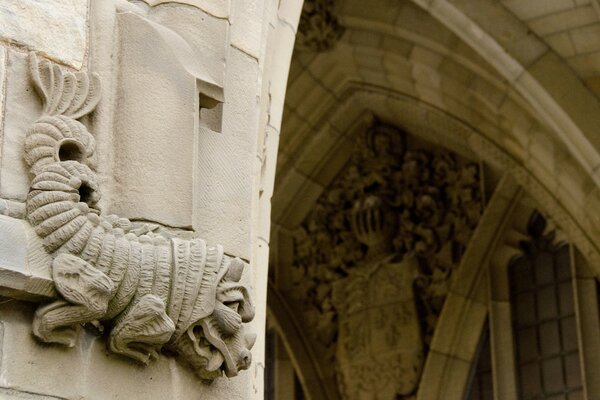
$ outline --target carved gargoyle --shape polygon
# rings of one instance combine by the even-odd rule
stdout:
[[[100,196],[99,185],[94,171],[95,151],[94,137],[78,119],[94,110],[100,99],[100,80],[96,74],[72,73],[30,53],[31,80],[43,103],[43,114],[26,133],[25,157],[33,177],[26,203],[27,219],[53,257],[52,277],[60,298],[48,304],[41,305],[36,312],[33,324],[33,334],[43,342],[74,346],[81,324],[100,321],[110,330],[108,337],[110,351],[147,364],[164,347],[174,353],[202,379],[210,381],[225,374],[230,377],[249,367],[255,335],[245,334],[243,324],[253,319],[254,311],[248,288],[241,279],[246,264],[239,259],[225,255],[222,246],[208,246],[204,240],[168,238],[158,234],[136,232],[131,221],[113,215],[103,216],[97,206]]]

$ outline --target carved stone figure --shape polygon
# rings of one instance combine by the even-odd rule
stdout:
[[[295,287],[292,294],[304,312],[303,317],[316,344],[338,367],[338,384],[344,399],[372,399],[372,393],[380,393],[380,399],[410,398],[417,390],[423,363],[455,269],[478,221],[481,210],[481,184],[478,166],[445,151],[411,143],[403,131],[377,121],[372,128],[359,137],[348,166],[320,197],[311,214],[297,231],[295,243]]]
[[[43,114],[26,133],[25,157],[33,177],[26,204],[28,221],[43,241],[45,249],[53,255],[52,277],[60,298],[37,309],[33,325],[33,334],[42,341],[70,346],[74,345],[81,324],[102,321],[110,330],[108,337],[110,351],[133,359],[145,364],[155,357],[163,346],[173,352],[202,379],[209,381],[224,374],[230,377],[249,367],[254,336],[244,333],[243,323],[253,320],[254,312],[248,288],[242,278],[245,265],[242,260],[225,255],[222,246],[209,246],[200,238],[184,239],[163,236],[139,227],[127,219],[112,215],[103,216],[97,206],[100,196],[100,189],[94,169],[95,161],[95,140],[85,126],[76,120],[93,111],[100,98],[100,79],[94,74],[66,72],[46,60],[39,61],[32,52],[30,59],[32,81],[43,102]]]
[[[338,311],[339,329],[336,356],[339,373],[339,384],[344,399],[354,400],[381,399],[392,399],[413,394],[417,387],[421,373],[424,359],[424,348],[413,285],[419,274],[418,262],[414,256],[400,260],[391,251],[395,225],[378,197],[371,196],[356,203],[352,213],[353,230],[359,241],[369,248],[364,263],[351,271],[347,277],[334,283],[333,293],[335,307]]]

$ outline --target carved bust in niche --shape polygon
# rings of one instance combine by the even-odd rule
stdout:
[[[350,162],[318,200],[312,212],[296,233],[294,263],[296,275],[294,295],[304,309],[304,317],[317,347],[327,349],[338,366],[338,385],[344,399],[371,399],[377,392],[380,399],[410,398],[417,390],[423,364],[452,276],[479,217],[481,206],[479,166],[446,151],[417,141],[398,129],[376,121],[373,127],[358,137]]]

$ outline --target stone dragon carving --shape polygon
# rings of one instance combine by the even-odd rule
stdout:
[[[253,320],[254,312],[249,290],[241,278],[246,264],[239,259],[225,255],[222,246],[208,246],[204,240],[197,238],[186,240],[148,232],[140,234],[131,221],[113,215],[103,216],[97,205],[100,198],[99,184],[94,169],[96,156],[94,138],[85,126],[76,120],[93,111],[100,99],[100,81],[97,75],[81,72],[71,73],[44,59],[40,60],[32,53],[29,58],[33,85],[42,99],[43,114],[26,133],[25,157],[33,177],[26,203],[27,219],[53,257],[52,276],[60,298],[37,309],[33,324],[33,334],[43,342],[74,346],[81,324],[100,322],[109,329],[108,346],[110,351],[146,364],[164,347],[173,353],[203,380],[210,381],[225,374],[230,377],[249,367],[255,335],[245,334],[243,323]]]

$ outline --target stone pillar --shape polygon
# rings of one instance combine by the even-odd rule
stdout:
[[[243,0],[5,0],[0,6],[0,294],[5,298],[0,303],[0,398],[85,399],[143,398],[148,399],[261,399],[267,271],[269,204],[278,143],[266,139],[269,130],[278,132],[286,77],[301,1]],[[271,48],[284,51],[282,57],[271,54]]]

